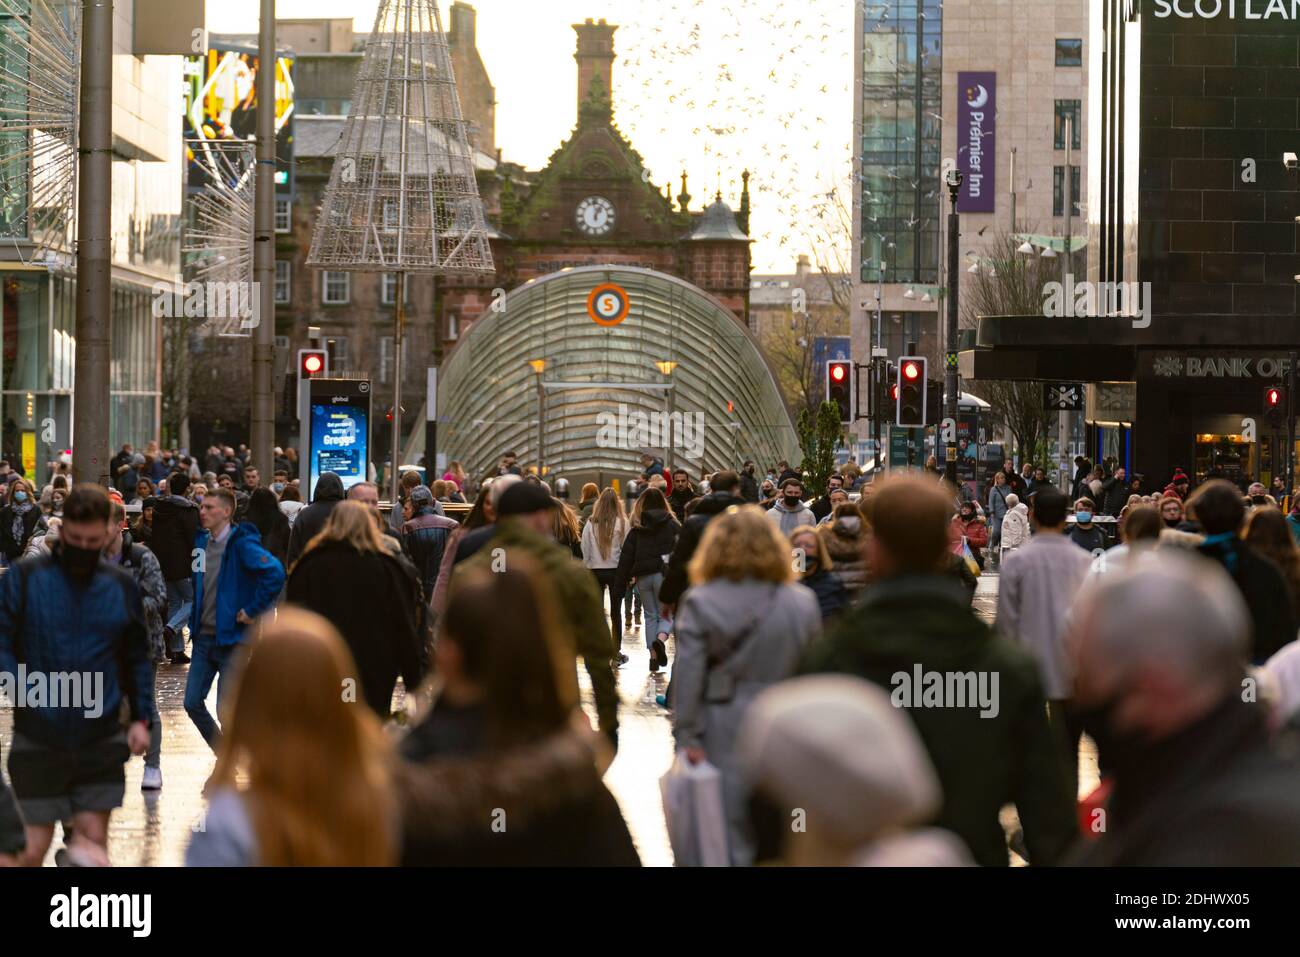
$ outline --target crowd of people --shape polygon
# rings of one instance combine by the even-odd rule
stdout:
[[[298,485],[294,449],[279,450],[267,485],[242,446],[192,456],[151,446],[114,455],[111,489],[73,481],[60,462],[41,491],[0,461],[0,674],[95,675],[94,702],[45,701],[16,708],[7,762],[12,792],[0,780],[0,863],[42,864],[62,826],[61,865],[107,864],[109,817],[123,803],[126,761],[143,757],[142,788],[161,790],[162,719],[155,690],[159,668],[185,668],[184,710],[214,755],[205,821],[186,852],[190,865],[639,864],[638,848],[603,776],[619,749],[619,672],[642,641],[680,761],[718,770],[728,862],[831,865],[1274,864],[1300,861],[1300,767],[1293,756],[1300,727],[1300,503],[1283,513],[1281,489],[1191,481],[1177,469],[1158,496],[1112,463],[1077,462],[1073,481],[1056,485],[1042,468],[1006,462],[982,495],[943,484],[932,468],[889,478],[867,476],[851,461],[820,479],[782,462],[762,471],[752,462],[698,476],[648,453],[627,483],[583,485],[572,504],[567,480],[537,475],[510,452],[475,479],[456,462],[440,476],[409,470],[387,516],[376,485],[322,474],[308,494]],[[972,608],[978,577],[998,569],[995,622]],[[1101,785],[1079,796],[1082,735],[1095,745]],[[1107,811],[1106,828],[1080,827],[1080,807]],[[589,683],[595,721],[580,705],[578,667]]]

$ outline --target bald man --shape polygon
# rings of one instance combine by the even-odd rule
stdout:
[[[1268,705],[1260,702],[1244,666],[1249,652],[1250,617],[1238,590],[1221,565],[1172,549],[1136,556],[1124,573],[1081,592],[1067,641],[1077,665],[1075,701],[1083,728],[1098,744],[1104,775],[1115,782],[1100,838],[1079,855],[1079,862],[1099,866],[1228,866],[1293,865],[1300,861],[1300,764],[1274,750],[1268,728]]]

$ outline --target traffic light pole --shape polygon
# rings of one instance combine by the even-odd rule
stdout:
[[[1288,497],[1292,497],[1295,485],[1295,393],[1297,382],[1297,352],[1293,350],[1290,354],[1290,366],[1288,372],[1287,405],[1287,426],[1286,467],[1287,482],[1285,492]]]
[[[957,203],[963,177],[961,171],[952,171],[949,180],[950,208],[947,225],[948,253],[948,282],[947,321],[945,343],[945,400],[944,409],[945,417],[955,423],[958,413],[958,375],[957,362],[959,259],[959,217],[957,211]],[[957,483],[957,453],[955,428],[946,446],[945,469],[945,479],[955,487]]]

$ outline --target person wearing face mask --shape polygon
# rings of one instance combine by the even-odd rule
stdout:
[[[758,504],[766,510],[771,509],[775,503],[777,498],[777,489],[774,481],[770,479],[766,479],[762,484],[760,488],[760,498]]]
[[[9,504],[0,510],[0,552],[3,556],[6,564],[12,564],[20,558],[32,538],[45,534],[47,522],[41,508],[37,505],[31,484],[24,479],[19,479],[12,484]]]
[[[1214,563],[1172,551],[1144,556],[1125,573],[1081,594],[1068,641],[1077,664],[1076,713],[1083,728],[1097,744],[1104,779],[1113,785],[1107,804],[1107,828],[1078,851],[1072,863],[1093,866],[1225,867],[1294,865],[1300,858],[1300,767],[1270,742],[1267,707],[1243,699],[1244,664],[1250,649],[1251,615],[1230,576]]]
[[[65,822],[66,853],[73,863],[106,863],[109,817],[124,799],[124,765],[130,753],[143,754],[148,746],[154,694],[149,642],[140,593],[131,575],[103,560],[101,552],[112,536],[110,501],[101,487],[88,483],[75,487],[67,501],[60,539],[47,555],[21,561],[0,578],[0,674],[79,675],[84,693],[69,701],[56,694],[40,704],[14,708],[14,735],[8,761],[9,775],[26,828],[26,848],[19,862],[38,867],[47,855],[56,822]],[[123,726],[123,705],[130,718]]]
[[[849,596],[839,578],[833,574],[831,561],[822,537],[816,529],[810,526],[801,526],[788,536],[792,553],[796,558],[796,569],[802,567],[800,583],[811,590],[817,598],[820,613],[824,623],[838,616],[849,603]]]
[[[1095,505],[1090,498],[1081,498],[1075,504],[1075,523],[1065,536],[1073,543],[1091,554],[1106,550],[1107,545],[1106,538],[1100,527],[1093,522]]]
[[[803,525],[816,525],[816,519],[810,507],[803,502],[803,485],[799,479],[791,477],[780,484],[781,496],[767,513],[767,518],[774,523],[781,534],[786,537],[795,529]]]

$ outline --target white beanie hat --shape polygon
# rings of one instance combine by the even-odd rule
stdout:
[[[737,752],[754,786],[786,807],[805,809],[808,818],[836,840],[858,845],[887,829],[924,821],[938,809],[942,797],[935,771],[909,716],[893,706],[884,690],[859,678],[839,675],[816,675],[784,681],[762,692],[747,709],[737,741]]]

